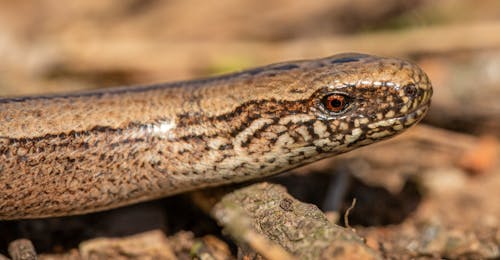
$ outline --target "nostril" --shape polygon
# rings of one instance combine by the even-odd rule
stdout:
[[[415,97],[416,96],[418,91],[416,86],[412,84],[405,86],[404,91],[406,96],[413,97]]]

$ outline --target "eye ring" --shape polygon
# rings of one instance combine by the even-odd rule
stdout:
[[[344,94],[337,93],[333,93],[323,97],[321,100],[322,105],[327,112],[335,114],[338,114],[343,112],[346,111],[350,104],[350,97]]]

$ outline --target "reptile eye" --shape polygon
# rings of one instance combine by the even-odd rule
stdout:
[[[335,113],[339,113],[343,111],[347,108],[349,104],[349,100],[348,96],[341,94],[332,94],[325,96],[322,100],[323,106],[329,111]]]

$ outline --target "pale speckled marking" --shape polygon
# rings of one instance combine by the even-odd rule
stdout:
[[[241,144],[247,141],[251,136],[256,131],[260,129],[267,124],[272,124],[273,120],[269,118],[263,118],[255,120],[251,123],[249,127],[248,127],[242,131],[236,136],[234,141],[235,149],[245,151],[245,149],[241,147]]]
[[[294,143],[294,141],[292,137],[287,133],[285,133],[279,136],[277,141],[276,142],[277,146],[286,147]]]
[[[289,123],[297,123],[306,122],[317,118],[313,117],[315,116],[310,115],[298,114],[300,115],[295,115],[287,116],[281,119],[280,118],[279,124],[284,125],[288,124]]]
[[[344,135],[342,134],[336,134],[335,136],[335,140],[340,140],[344,139]]]
[[[393,130],[398,131],[402,130],[404,127],[404,126],[400,124],[397,124],[393,126]]]
[[[349,144],[353,143],[355,141],[360,137],[363,132],[360,128],[357,128],[353,129],[350,135],[346,135],[345,138],[345,142]]]
[[[359,128],[360,127],[360,123],[359,119],[355,119],[354,122],[354,127]]]
[[[376,132],[370,135],[369,136],[368,134],[369,138],[377,139],[388,135],[392,132],[391,131],[385,130],[384,131]]]
[[[386,111],[385,118],[389,118],[394,117],[395,113],[393,110],[391,110],[387,112]]]
[[[308,142],[308,141],[312,140],[312,136],[309,133],[306,126],[301,126],[296,129],[297,133],[299,133],[302,137],[304,140],[304,141]]]
[[[317,147],[323,147],[328,145],[332,143],[331,140],[327,139],[318,139],[314,141],[313,140],[313,144]],[[340,142],[332,142],[335,144],[340,144]]]
[[[367,125],[369,123],[369,119],[367,118],[361,118],[360,120],[359,118],[359,123],[363,125]]]
[[[405,122],[405,125],[411,125],[415,123],[417,119],[413,116],[411,116],[413,115],[409,116]]]
[[[314,127],[314,131],[316,135],[321,138],[328,137],[330,135],[327,131],[327,128],[325,124],[324,124],[320,121],[315,121],[313,127]]]
[[[217,137],[212,138],[208,143],[208,145],[211,149],[218,150],[222,147],[227,145],[231,143],[227,138],[225,138],[217,136]]]

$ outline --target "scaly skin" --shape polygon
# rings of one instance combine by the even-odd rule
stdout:
[[[419,121],[425,114],[430,104],[432,87],[425,73],[415,65],[405,61],[358,54],[343,54],[321,59],[282,63],[208,79],[137,87],[121,88],[74,94],[0,99],[0,219],[16,219],[61,216],[98,211],[205,187],[243,181],[279,173],[323,158],[345,152],[396,135]],[[346,104],[340,104],[340,111],[334,112],[328,100],[340,97]]]

